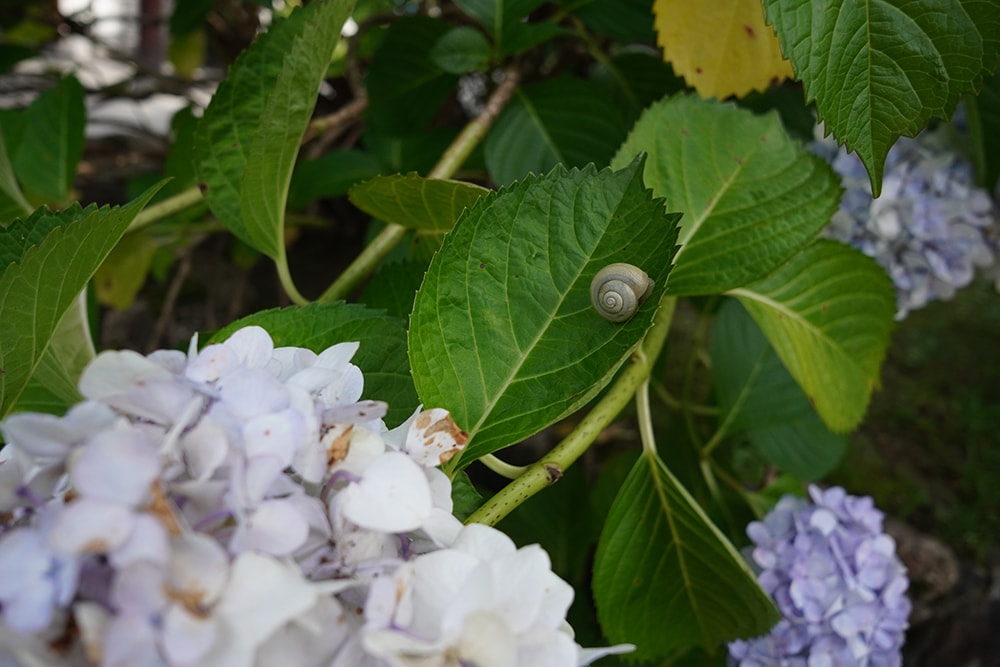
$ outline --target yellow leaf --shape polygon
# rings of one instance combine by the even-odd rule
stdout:
[[[124,236],[94,275],[95,292],[99,303],[122,311],[129,307],[144,284],[157,246],[147,234],[137,233]]]
[[[665,60],[703,97],[716,97],[723,99],[732,95],[742,97],[752,90],[762,90],[794,75],[789,61],[783,58],[774,30],[765,23],[761,0],[656,0],[654,6],[655,24]]]
[[[188,79],[193,78],[197,70],[204,64],[207,41],[205,31],[200,28],[184,35],[173,36],[168,49],[169,60],[173,65],[177,76]]]

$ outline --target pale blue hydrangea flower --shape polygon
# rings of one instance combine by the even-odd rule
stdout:
[[[839,487],[822,490],[812,485],[809,490],[811,501],[786,495],[761,522],[752,522],[746,531],[753,542],[752,558],[759,570],[758,581],[774,600],[783,618],[767,635],[747,641],[735,641],[728,646],[732,663],[741,667],[889,667],[901,665],[901,649],[910,609],[906,571],[896,556],[894,539],[882,532],[883,514],[875,508],[871,497],[852,497]]]
[[[926,132],[915,139],[902,138],[892,147],[886,159],[882,195],[873,199],[868,174],[857,155],[839,147],[830,139],[819,139],[812,144],[812,150],[829,161],[842,180],[844,191],[840,206],[827,229],[827,235],[857,248],[877,261],[893,280],[897,295],[897,320],[933,300],[948,300],[958,289],[970,284],[976,269],[987,269],[995,264],[1000,245],[1000,230],[994,203],[985,191],[975,186],[971,164],[952,149],[943,132]]]

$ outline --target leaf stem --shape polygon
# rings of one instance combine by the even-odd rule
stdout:
[[[465,521],[494,525],[527,499],[560,479],[564,470],[585,452],[606,426],[610,424],[635,395],[641,384],[648,379],[653,364],[661,351],[669,331],[676,304],[676,297],[667,296],[663,298],[653,320],[653,324],[625,369],[604,396],[569,435],[545,456],[482,505]]]
[[[638,423],[643,452],[647,457],[655,457],[657,454],[649,400],[649,377],[641,382],[635,394]]]
[[[516,479],[528,469],[528,466],[521,466],[508,463],[491,454],[488,454],[477,459],[490,470],[500,475],[509,479]]]
[[[449,178],[454,174],[479,143],[512,97],[520,78],[518,70],[512,65],[504,70],[504,80],[492,94],[481,113],[467,125],[444,153],[427,177],[435,179]],[[386,226],[316,301],[327,302],[345,298],[368,276],[372,273],[378,264],[406,234],[407,228],[392,222]]]
[[[694,382],[695,368],[699,359],[699,354],[703,346],[711,320],[705,310],[700,315],[691,340],[691,349],[687,358],[683,374],[681,396],[680,400],[682,404],[692,404],[691,394]],[[685,425],[692,443],[700,450],[702,446],[702,439],[698,433],[694,420],[694,413],[686,410],[683,415]]]
[[[695,415],[708,416],[716,416],[720,414],[719,408],[715,406],[685,403],[672,395],[662,382],[654,380],[650,383],[657,397],[669,408],[678,411],[688,411]]]
[[[277,269],[280,282],[284,290],[294,304],[301,306],[308,305],[310,302],[297,289],[291,276],[284,245],[282,243],[280,256],[274,260]]]
[[[125,233],[133,233],[183,210],[195,206],[203,201],[202,191],[197,187],[192,187],[144,209],[135,218],[129,226]]]

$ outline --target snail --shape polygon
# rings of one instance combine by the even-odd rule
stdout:
[[[633,317],[640,305],[652,292],[654,283],[645,272],[633,265],[625,263],[613,263],[601,269],[593,278],[590,288],[591,303],[601,316],[612,322],[623,322]]]

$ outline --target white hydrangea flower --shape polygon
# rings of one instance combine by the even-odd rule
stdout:
[[[578,665],[627,647],[582,651],[564,621],[573,590],[551,572],[547,555],[538,545],[517,550],[503,533],[481,526],[464,527],[452,514],[451,481],[436,467],[460,452],[468,440],[443,409],[420,410],[391,432],[383,422],[386,404],[362,399],[365,379],[350,361],[359,343],[340,343],[318,354],[300,348],[276,348],[265,330],[248,326],[221,343],[182,352],[102,352],[83,373],[79,390],[88,399],[61,416],[21,414],[0,422],[7,444],[0,454],[0,637],[21,636],[12,646],[17,660],[47,664],[46,642],[70,645],[65,664],[110,667],[383,667],[400,664],[447,664],[421,661],[459,655],[480,665]]]
[[[374,580],[365,605],[366,624],[361,632],[361,642],[368,653],[381,657],[392,667],[421,667],[425,665],[474,664],[483,667],[544,667],[573,666],[587,663],[564,620],[573,598],[573,589],[551,571],[548,555],[537,544],[518,549],[506,535],[490,527],[474,524],[462,528],[451,547],[421,555],[400,566],[391,576]]]

